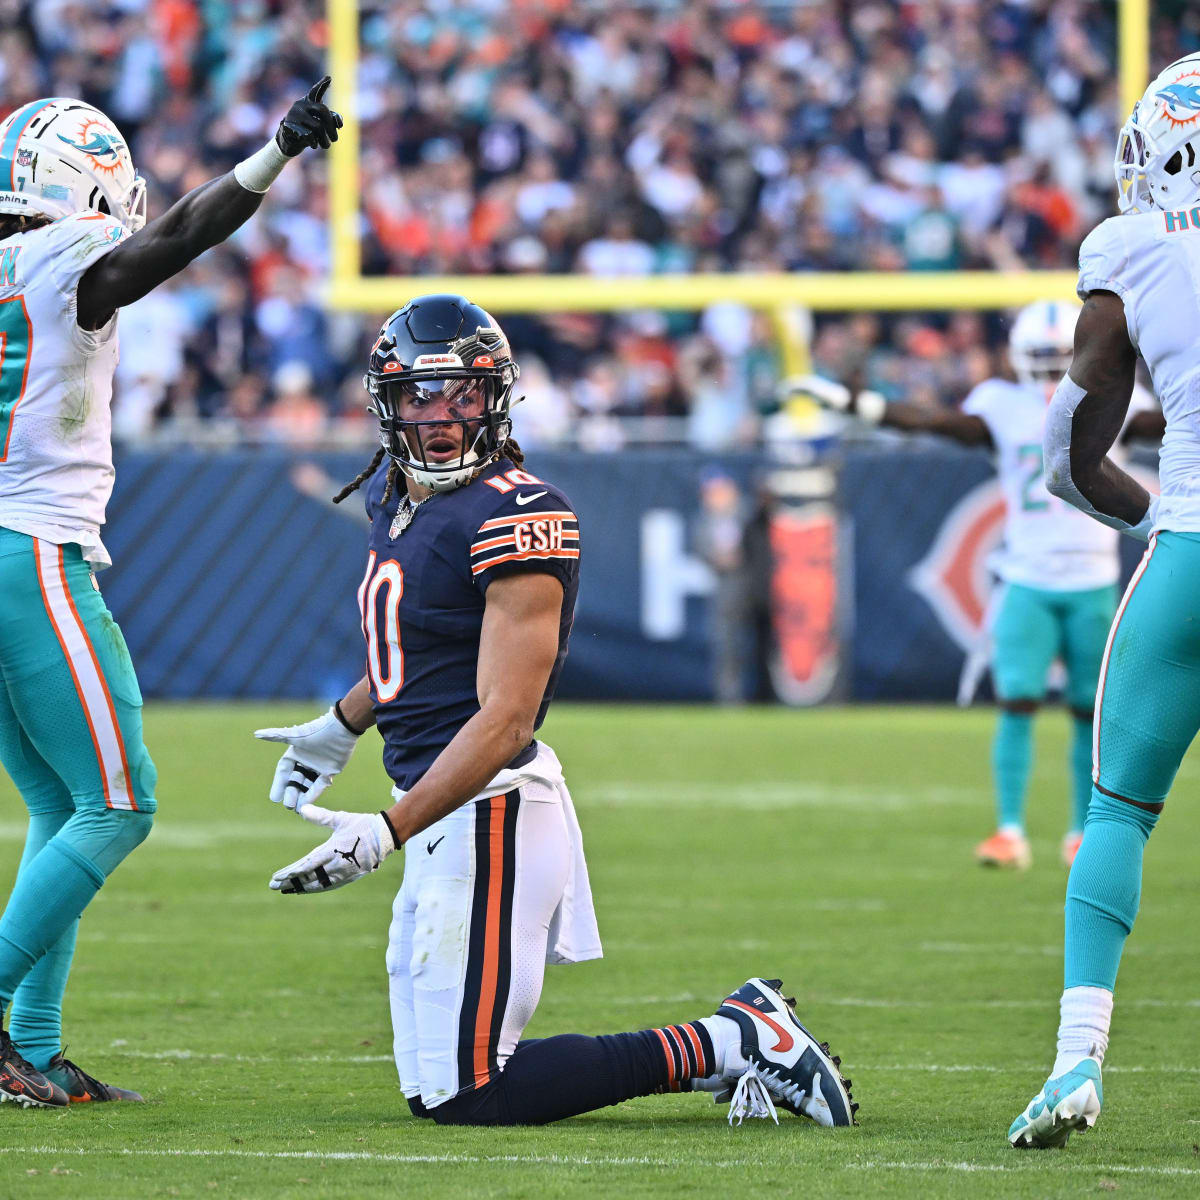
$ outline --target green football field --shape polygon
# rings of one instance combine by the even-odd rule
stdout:
[[[793,711],[558,706],[543,732],[565,764],[584,830],[606,955],[600,962],[551,969],[531,1034],[620,1031],[703,1016],[751,974],[779,975],[798,997],[800,1017],[841,1055],[861,1105],[860,1128],[828,1131],[791,1117],[732,1129],[707,1096],[650,1097],[544,1129],[447,1129],[409,1118],[391,1062],[384,955],[391,902],[402,872],[399,855],[374,877],[324,897],[279,897],[265,886],[272,871],[316,844],[324,834],[265,800],[277,751],[250,738],[255,726],[312,716],[310,707],[150,706],[147,738],[160,769],[160,813],[151,837],[116,874],[86,914],[66,1008],[69,1055],[98,1076],[143,1091],[150,1103],[39,1111],[0,1107],[0,1197],[158,1196],[248,1197],[738,1195],[754,1190],[810,1196],[1072,1196],[1112,1191],[1127,1196],[1195,1195],[1200,1188],[1200,964],[1196,952],[1197,763],[1187,763],[1148,855],[1143,910],[1122,971],[1100,1126],[1060,1152],[1013,1152],[1003,1136],[1051,1064],[1061,978],[1061,909],[1066,875],[1057,853],[1066,813],[1066,720],[1055,711],[1040,720],[1031,827],[1036,863],[1024,876],[984,872],[972,864],[971,846],[990,830],[988,710],[870,708]],[[346,808],[379,809],[388,792],[374,746],[365,744],[330,796]],[[8,888],[24,834],[21,803],[5,778],[0,781],[0,884]]]

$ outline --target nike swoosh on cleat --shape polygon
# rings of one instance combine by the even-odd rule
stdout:
[[[544,490],[528,495],[520,494],[515,497],[515,502],[518,506],[522,506],[531,502],[536,499],[544,496],[547,494]]]
[[[794,1045],[794,1040],[791,1034],[771,1018],[759,1010],[739,1000],[729,997],[724,1004],[742,1009],[765,1023],[775,1032],[779,1039],[778,1043],[772,1048],[773,1052],[787,1053]]]

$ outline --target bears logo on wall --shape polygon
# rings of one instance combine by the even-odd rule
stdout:
[[[926,554],[908,573],[908,582],[930,605],[944,630],[960,648],[969,652],[978,642],[983,629],[992,583],[989,561],[1002,544],[1005,506],[999,483],[994,477],[968,491],[947,514]]]

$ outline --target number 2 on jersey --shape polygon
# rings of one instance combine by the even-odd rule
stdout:
[[[387,703],[394,699],[404,685],[404,659],[400,639],[399,605],[404,589],[404,572],[396,560],[385,560],[376,568],[376,553],[371,551],[366,572],[358,594],[367,649],[367,668],[378,703]]]
[[[0,464],[6,460],[9,446],[14,412],[24,394],[31,354],[32,330],[23,295],[0,300]]]
[[[1041,445],[1037,443],[1021,444],[1017,449],[1018,463],[1029,468],[1024,480],[1021,494],[1023,511],[1027,512],[1048,510],[1050,506],[1050,499],[1043,482],[1044,471],[1043,450]]]

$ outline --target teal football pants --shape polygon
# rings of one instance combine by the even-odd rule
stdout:
[[[1091,716],[1105,643],[1118,599],[1114,586],[1072,591],[1055,591],[1008,584],[992,631],[994,649],[992,669],[996,692],[1001,701],[1042,701],[1045,696],[1048,672],[1055,659],[1063,659],[1067,672],[1066,702],[1074,714],[1069,767],[1072,784],[1071,813],[1067,830],[1078,833],[1083,827],[1091,791]],[[998,828],[1024,828],[1026,799],[1033,758],[1033,723],[1029,713],[1003,711],[999,714],[992,753]]]
[[[1060,657],[1067,668],[1066,700],[1072,709],[1092,710],[1106,640],[1117,605],[1116,586],[1076,591],[1052,591],[1011,584],[1005,586],[1004,596],[993,630],[993,674],[997,694],[1002,700],[1044,699],[1049,668]]]
[[[1132,929],[1140,903],[1143,850],[1183,758],[1200,727],[1200,534],[1162,531],[1153,538],[1127,590],[1112,627],[1101,674],[1094,730],[1093,765],[1094,788],[1082,844],[1068,880],[1064,985],[1113,988],[1125,940]]]
[[[29,830],[14,889],[0,921],[0,1012],[11,1006],[10,1033],[35,1066],[44,1066],[61,1046],[61,1006],[80,914],[110,873],[148,834],[155,809],[156,770],[142,742],[141,695],[125,642],[105,604],[77,545],[57,545],[0,527],[0,761],[22,795],[30,815]]]

